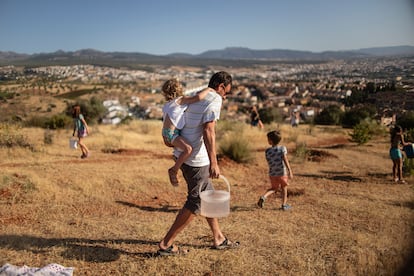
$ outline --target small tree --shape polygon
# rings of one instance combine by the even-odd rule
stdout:
[[[414,111],[410,111],[403,114],[399,117],[397,119],[397,124],[401,126],[404,129],[414,129]]]
[[[261,121],[265,124],[269,124],[273,122],[282,122],[283,120],[283,118],[279,110],[275,108],[265,108],[259,110],[259,114]]]
[[[316,124],[325,125],[340,125],[342,120],[343,114],[343,112],[338,105],[331,105],[323,109],[317,116],[316,115],[314,120]]]
[[[102,118],[106,111],[106,109],[103,105],[102,101],[101,101],[96,97],[92,97],[89,101],[83,100],[79,102],[81,109],[82,114],[84,115],[88,122],[93,123],[98,122]],[[72,116],[72,108],[73,104],[69,103],[66,110],[66,114],[69,116]]]
[[[351,141],[354,142],[358,143],[359,145],[364,144],[371,140],[372,136],[379,136],[383,135],[387,132],[385,127],[377,122],[377,121],[370,119],[365,119],[353,127],[353,132],[349,134],[351,138]]]
[[[362,121],[366,119],[371,118],[375,115],[376,111],[375,107],[371,106],[363,106],[361,107],[353,108],[345,112],[342,119],[342,126],[345,128],[351,128],[353,127]]]
[[[367,143],[371,138],[371,136],[369,132],[369,128],[366,124],[360,123],[353,127],[353,132],[349,134],[352,142],[356,142],[359,146],[360,145]]]

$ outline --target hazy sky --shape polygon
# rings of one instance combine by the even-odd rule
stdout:
[[[53,52],[58,50],[73,51],[89,48],[104,51],[138,52],[161,55],[178,52],[197,54],[210,50],[228,47],[247,47],[253,49],[278,49],[307,50],[317,52],[328,50],[345,50],[385,46],[408,45],[414,46],[414,0],[174,0],[5,0],[0,0],[0,51],[12,51],[20,53],[30,53]]]

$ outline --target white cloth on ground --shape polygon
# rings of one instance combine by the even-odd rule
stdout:
[[[41,268],[33,267],[25,266],[27,265],[21,266],[15,266],[7,263],[0,268],[0,276],[72,276],[74,268],[72,267],[65,267],[59,264],[53,263]]]

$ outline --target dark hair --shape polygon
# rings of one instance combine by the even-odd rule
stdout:
[[[78,118],[81,112],[80,107],[79,105],[73,105],[72,108],[72,117],[74,118]]]
[[[398,125],[396,125],[391,129],[390,133],[391,135],[390,139],[391,137],[391,142],[392,144],[393,140],[397,134],[402,132],[402,127]]]
[[[275,131],[271,131],[267,133],[267,136],[270,141],[272,141],[273,144],[276,145],[280,142],[282,137],[281,138],[281,134],[280,131],[274,130]]]
[[[226,86],[230,84],[231,86],[232,82],[232,78],[230,74],[224,71],[220,71],[220,72],[215,73],[211,78],[209,82],[208,87],[215,89],[217,89],[220,84],[224,84]]]

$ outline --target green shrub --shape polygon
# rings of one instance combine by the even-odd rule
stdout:
[[[269,124],[273,122],[283,122],[283,117],[280,110],[276,108],[265,108],[258,110],[261,121],[265,124]]]
[[[25,126],[30,127],[35,127],[44,128],[48,119],[47,117],[40,116],[36,116],[36,115],[31,117],[25,122]]]
[[[349,134],[351,138],[351,141],[356,143],[359,145],[367,143],[371,138],[371,136],[369,132],[369,129],[367,125],[362,123],[359,123],[353,127],[353,132]]]
[[[414,158],[407,158],[409,159],[405,159],[403,165],[403,172],[405,176],[410,176],[414,174]]]
[[[53,117],[34,116],[29,119],[26,123],[26,126],[33,127],[37,127],[49,129],[63,129],[72,127],[73,123],[73,122],[72,118],[64,114],[59,114],[55,115],[51,116]]]
[[[324,109],[318,114],[315,116],[314,121],[316,124],[323,125],[339,125],[341,124],[344,113],[340,108],[339,106],[335,105],[330,105]]]
[[[0,147],[8,147],[6,148],[19,147],[28,148],[32,150],[33,150],[33,145],[31,145],[28,141],[27,137],[21,133],[21,126],[16,124],[13,124],[3,123],[1,124],[0,125]]]
[[[8,92],[0,92],[0,101],[4,101],[8,99],[13,99],[14,97],[14,93]]]
[[[57,114],[59,115],[55,115],[50,118],[46,120],[45,125],[42,127],[49,129],[63,129],[72,126],[73,122],[72,118],[71,118],[64,114]]]
[[[413,128],[411,129],[410,129],[406,132],[405,139],[407,141],[414,142],[414,128]]]
[[[248,139],[236,132],[230,132],[220,141],[219,152],[223,155],[239,163],[248,163],[253,159],[252,150],[250,145]]]
[[[234,131],[238,128],[240,124],[238,123],[233,122],[228,120],[220,120],[218,121],[217,122],[217,133],[225,133],[230,131]]]
[[[342,123],[341,121],[343,127],[351,128],[353,127],[362,121],[366,119],[371,118],[375,115],[376,111],[375,107],[369,106],[365,106],[361,107],[353,108],[345,112],[342,119]]]
[[[240,135],[242,135],[246,126],[245,124],[242,124],[238,122],[227,120],[220,120],[217,122],[216,129],[216,141],[220,141],[227,138],[225,137],[231,134],[229,133],[237,133]]]
[[[365,119],[353,127],[353,132],[349,134],[351,138],[351,141],[354,142],[358,143],[359,145],[367,143],[374,136],[381,136],[385,135],[387,131],[386,131],[385,127],[380,124],[376,121],[375,120]]]
[[[82,100],[78,102],[81,108],[81,112],[84,116],[88,124],[98,123],[105,114],[107,110],[106,109],[103,105],[102,101],[97,98],[98,97],[93,96],[89,101],[87,100]],[[67,115],[71,117],[72,115],[72,107],[75,103],[67,103],[66,114]]]
[[[404,129],[414,129],[414,111],[408,111],[410,112],[406,112],[399,117],[397,117],[397,125],[399,125]]]
[[[309,151],[306,143],[302,142],[303,143],[296,143],[296,148],[294,152],[294,157],[301,161],[305,161],[308,155]]]

